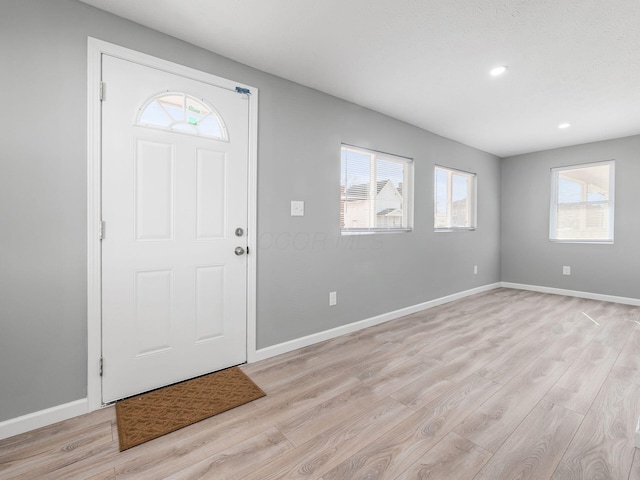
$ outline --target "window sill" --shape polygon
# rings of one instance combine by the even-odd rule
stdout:
[[[613,239],[609,240],[581,240],[577,239],[575,240],[569,239],[570,240],[564,239],[549,239],[550,243],[567,244],[596,244],[613,245],[614,243]]]
[[[365,230],[341,230],[341,235],[347,236],[352,235],[362,235],[381,234],[404,233],[408,233],[412,232],[412,229],[378,229],[380,230],[372,229]]]
[[[474,227],[468,227],[470,228],[463,227],[459,227],[457,228],[435,228],[434,231],[436,233],[442,233],[459,232],[463,232],[474,231],[477,229]]]

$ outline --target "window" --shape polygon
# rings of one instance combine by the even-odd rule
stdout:
[[[550,241],[613,243],[614,221],[614,161],[603,162],[551,169],[552,184],[551,189],[550,234]]]
[[[206,104],[205,100],[200,100],[188,94],[177,92],[163,92],[151,98],[139,109],[136,124],[141,126],[173,131],[220,140],[228,140],[227,130],[222,120],[214,108]]]
[[[476,174],[443,167],[436,165],[434,173],[434,229],[438,231],[465,230],[472,230],[476,228]]]
[[[343,145],[341,149],[340,225],[343,233],[350,233],[382,231],[407,231],[411,229],[412,175],[413,161],[410,159],[355,147]]]

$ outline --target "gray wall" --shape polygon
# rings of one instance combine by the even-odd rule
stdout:
[[[541,152],[502,159],[502,281],[635,298],[640,298],[640,191],[637,184],[640,177],[640,136],[622,138]],[[614,244],[575,244],[555,243],[549,242],[550,169],[555,167],[608,160],[615,160],[615,193]],[[571,266],[571,276],[562,275],[562,265]]]
[[[500,280],[499,159],[371,111],[250,68],[72,0],[4,0],[0,5],[0,90],[3,94],[0,131],[2,136],[0,190],[0,421],[86,397],[86,273],[86,48],[88,35],[260,88],[259,155],[258,348],[268,346]],[[343,142],[415,158],[415,228],[413,233],[339,237],[339,147]],[[433,234],[433,166],[435,162],[478,173],[479,225],[476,232]],[[305,200],[307,213],[303,218],[289,216],[289,200]],[[338,306],[328,308],[328,291],[338,291]],[[473,264],[479,264],[479,275],[472,275]]]

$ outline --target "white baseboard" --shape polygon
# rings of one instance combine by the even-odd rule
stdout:
[[[67,403],[0,422],[0,440],[61,421],[84,414],[88,412],[88,402],[86,398]]]
[[[255,362],[269,358],[327,340],[346,334],[386,322],[421,311],[425,310],[469,296],[501,287],[501,284],[499,283],[490,284],[468,290],[422,303],[352,323],[285,342],[272,346],[257,350],[248,360],[249,364]]]
[[[594,293],[548,287],[532,285],[512,283],[508,282],[501,282],[501,286],[505,288],[534,291],[537,292],[576,297],[608,302],[624,304],[636,306],[640,306],[640,299],[607,295]]]

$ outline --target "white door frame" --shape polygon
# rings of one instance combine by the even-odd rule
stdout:
[[[148,55],[110,43],[89,37],[88,41],[87,128],[87,265],[88,274],[87,279],[87,313],[88,355],[87,386],[88,411],[92,411],[102,407],[102,387],[99,373],[102,341],[101,334],[101,294],[102,288],[101,245],[99,236],[101,221],[101,103],[100,96],[102,72],[101,63],[101,54],[106,54],[146,66],[231,90],[238,88],[249,89],[249,143],[247,244],[249,248],[249,254],[247,258],[247,362],[256,361],[256,304],[257,226],[257,162],[258,92],[256,88]]]

